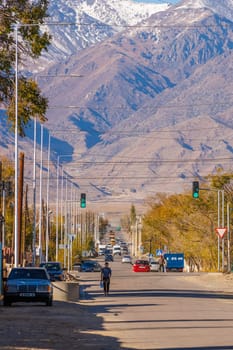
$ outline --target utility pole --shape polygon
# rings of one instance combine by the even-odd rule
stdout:
[[[4,217],[3,219],[2,212],[2,186],[3,188],[2,183],[2,163],[0,160],[0,242],[4,241],[3,240],[2,233],[2,224]],[[4,246],[3,247],[4,249]]]
[[[25,255],[25,245],[27,229],[28,217],[29,217],[28,208],[28,185],[26,185],[24,199],[24,229],[22,231],[22,239],[21,248],[24,253],[23,256],[23,267],[24,265],[24,264],[27,259],[27,257]]]
[[[22,240],[23,242],[21,231],[22,233],[22,224],[23,204],[23,193],[24,173],[24,153],[21,152],[19,158],[19,170],[18,189],[19,190],[18,197],[18,235],[17,233],[18,239],[18,254],[19,264],[22,265],[23,259],[23,255],[24,253],[22,249]]]

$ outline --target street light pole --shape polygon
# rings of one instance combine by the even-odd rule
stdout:
[[[227,272],[230,273],[231,271],[231,264],[230,247],[230,235],[231,237],[230,232],[230,210],[231,212],[230,204],[231,203],[227,202]]]
[[[58,227],[59,223],[58,219],[59,209],[59,157],[58,155],[57,162],[57,186],[56,193],[57,191],[56,195],[57,199],[56,197],[56,261],[58,261]]]
[[[43,161],[43,124],[41,124],[41,149],[40,166],[40,187],[39,204],[39,258],[40,264],[42,261],[42,179]]]
[[[58,217],[59,213],[59,186],[60,162],[60,158],[63,157],[70,157],[74,155],[72,154],[68,154],[66,155],[58,155],[57,160],[57,179],[56,198],[56,261],[58,260],[59,238],[58,239],[59,223]],[[62,193],[61,195],[63,196],[63,172],[62,175]],[[63,197],[61,199],[61,209],[63,205],[62,200],[63,202]],[[61,216],[61,226],[62,224],[62,214]],[[61,237],[62,235],[62,228],[61,230]],[[63,238],[63,242],[64,244],[64,240]]]
[[[33,266],[35,266],[36,260],[36,131],[37,127],[36,122],[36,118],[34,118],[34,138],[33,157],[33,231],[32,250],[33,253],[32,258],[32,262]]]
[[[225,258],[224,253],[225,247],[224,236],[222,239],[222,272],[224,272]],[[222,196],[222,228],[224,228],[224,190],[221,190]]]
[[[49,132],[48,150],[48,161],[47,178],[47,201],[46,224],[46,262],[48,262],[48,257],[49,239],[49,195],[50,177],[50,147],[51,139],[50,134]]]
[[[17,267],[18,265],[18,31],[19,25],[17,22],[15,25],[15,203],[14,210],[15,208],[14,215],[14,266]]]

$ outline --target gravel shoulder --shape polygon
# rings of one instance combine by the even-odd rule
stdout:
[[[218,273],[207,273],[193,274],[189,273],[185,278],[187,278],[190,282],[200,286],[203,288],[208,289],[213,291],[228,292],[233,292],[233,273],[228,274]]]

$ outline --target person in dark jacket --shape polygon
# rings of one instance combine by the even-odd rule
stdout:
[[[101,280],[103,283],[104,291],[104,295],[107,296],[109,294],[110,280],[112,273],[111,268],[109,266],[108,262],[105,262],[105,266],[101,269]]]

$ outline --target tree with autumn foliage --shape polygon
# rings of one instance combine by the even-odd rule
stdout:
[[[192,267],[198,270],[209,271],[216,271],[218,263],[218,238],[214,229],[218,226],[218,211],[217,213],[218,204],[217,191],[220,189],[225,191],[225,207],[227,201],[231,200],[233,192],[233,188],[232,184],[233,174],[225,174],[221,172],[216,175],[211,175],[207,177],[208,185],[199,186],[207,190],[201,191],[199,199],[193,199],[190,192],[181,194],[168,195],[159,193],[148,201],[149,211],[144,215],[143,224],[143,241],[145,246],[149,238],[151,241],[153,253],[157,249],[166,247],[170,252],[183,252],[187,263]]]
[[[42,30],[43,24],[47,16],[48,4],[48,0],[40,0],[36,1],[26,0],[5,0],[0,6],[0,103],[6,110],[9,122],[14,129],[15,121],[15,71],[16,49],[16,26],[17,24],[18,42],[18,64],[22,63],[26,57],[30,57],[34,59],[38,58],[41,54],[43,50],[47,50],[50,43],[51,38],[47,32]],[[18,76],[18,129],[21,136],[25,136],[25,127],[31,119],[36,117],[43,123],[46,119],[45,115],[48,105],[48,101],[46,97],[42,96],[40,89],[35,81],[24,76],[20,73]]]

